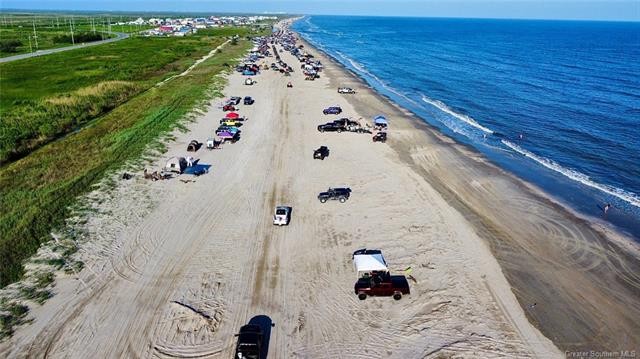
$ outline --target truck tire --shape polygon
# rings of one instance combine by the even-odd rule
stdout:
[[[360,293],[359,295],[358,293],[358,299],[361,300],[365,300],[367,297],[368,296],[364,293]]]
[[[336,129],[338,130],[335,132],[340,133],[342,132],[342,129]]]
[[[324,203],[328,200],[325,198],[321,198],[320,201],[322,203]]]
[[[396,299],[396,301],[401,299],[402,298],[402,294],[400,292],[395,292],[397,293],[394,293],[393,298],[395,301]]]
[[[339,197],[339,201],[342,203],[345,203],[346,202],[346,198],[345,197],[341,197],[340,199]]]

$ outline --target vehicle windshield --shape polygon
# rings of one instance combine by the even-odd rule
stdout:
[[[277,209],[276,212],[277,215],[284,215],[286,214],[286,210],[284,209]]]

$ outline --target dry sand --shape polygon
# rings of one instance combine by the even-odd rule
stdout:
[[[298,70],[289,78],[268,70],[256,77],[257,85],[244,87],[242,75],[232,73],[224,93],[228,96],[253,96],[257,103],[241,107],[240,113],[250,118],[242,128],[242,139],[219,150],[199,150],[195,157],[212,166],[209,173],[184,184],[187,174],[168,181],[148,182],[138,176],[122,183],[87,225],[92,238],[79,251],[87,267],[76,276],[59,278],[55,298],[33,311],[34,323],[18,329],[12,339],[0,345],[0,356],[69,358],[108,357],[232,357],[235,343],[234,333],[255,316],[265,315],[273,322],[268,345],[269,358],[492,358],[563,357],[562,352],[528,321],[532,321],[561,346],[614,345],[616,350],[638,346],[638,262],[598,232],[468,150],[439,135],[367,89],[354,77],[323,57],[326,68],[320,79],[306,82]],[[392,270],[397,272],[412,266],[411,294],[398,301],[387,298],[371,298],[360,302],[352,291],[356,277],[350,253],[362,247],[382,249]],[[318,133],[315,126],[336,117],[321,115],[323,106],[341,104],[347,116],[369,118],[372,114],[387,113],[392,124],[388,144],[372,143],[370,135],[347,133]],[[171,144],[166,156],[185,155],[188,141],[208,138],[224,113],[214,105]],[[319,203],[315,195],[330,186],[349,185],[353,191],[350,201]],[[273,207],[280,204],[294,207],[291,226],[275,228],[271,222]],[[329,146],[331,153],[325,161],[312,160],[312,151],[321,145]],[[350,85],[361,90],[357,95],[338,95],[336,85]],[[537,302],[537,306],[523,311],[520,303]],[[286,52],[282,58],[293,66],[298,63]],[[292,90],[285,87],[286,81],[294,82]]]

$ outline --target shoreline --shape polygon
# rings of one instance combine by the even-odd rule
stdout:
[[[489,162],[507,174],[524,183],[533,191],[562,207],[576,217],[585,221],[596,230],[605,233],[615,232],[621,237],[625,237],[623,241],[619,241],[618,244],[628,245],[624,243],[628,238],[640,251],[640,222],[633,213],[619,212],[605,220],[601,214],[602,208],[597,211],[588,209],[584,206],[594,205],[592,201],[585,200],[581,201],[567,199],[562,193],[570,193],[574,190],[584,191],[590,198],[604,194],[613,196],[631,207],[638,206],[636,199],[623,197],[610,193],[611,189],[603,189],[598,186],[610,186],[597,183],[584,183],[576,180],[555,169],[551,169],[537,160],[523,160],[528,170],[539,170],[548,171],[544,175],[545,182],[553,182],[545,188],[543,184],[538,183],[524,171],[518,174],[518,169],[507,165],[509,161],[475,147],[472,139],[456,137],[447,126],[441,128],[425,119],[407,107],[412,100],[399,93],[394,88],[389,87],[374,75],[362,70],[368,75],[362,74],[350,67],[358,67],[353,64],[351,59],[346,56],[342,59],[328,52],[320,46],[313,44],[314,49],[323,54],[352,75],[356,77],[385,100],[423,122],[438,135],[453,139],[457,144],[483,156]],[[298,37],[308,43],[311,42],[298,32]],[[530,157],[517,150],[516,154],[525,158]],[[389,95],[387,93],[400,96],[400,102]],[[407,101],[405,105],[401,104],[402,101]]]
[[[533,194],[541,197],[548,201],[550,205],[558,206],[562,210],[567,212],[578,220],[589,226],[594,230],[605,236],[613,236],[609,239],[614,240],[617,245],[625,247],[632,251],[636,251],[640,256],[640,243],[636,238],[633,233],[628,232],[628,230],[610,222],[606,222],[595,216],[581,212],[563,199],[557,197],[533,183],[502,167],[470,144],[459,141],[444,133],[441,130],[429,123],[414,112],[397,103],[394,99],[378,91],[368,83],[367,79],[343,64],[334,56],[317,46],[294,30],[290,30],[296,33],[301,42],[305,43],[353,77],[358,79],[364,86],[373,92],[383,101],[389,102],[393,106],[407,115],[413,120],[417,121],[416,127],[426,125],[426,131],[446,142],[450,140],[455,142],[455,145],[460,147],[476,156],[481,156],[488,165],[494,167],[504,175],[509,176],[515,181],[520,183],[524,190],[531,191]]]
[[[640,307],[633,297],[640,294],[640,279],[635,275],[640,269],[639,244],[625,234],[596,222],[590,221],[588,217],[574,210],[538,187],[501,168],[469,145],[457,142],[427,123],[418,116],[394,102],[391,98],[379,93],[358,74],[347,68],[332,56],[315,46],[295,31],[300,41],[320,55],[323,62],[329,60],[346,79],[342,82],[336,81],[334,76],[330,78],[333,87],[350,86],[359,91],[357,95],[344,98],[355,107],[358,114],[371,118],[380,111],[372,110],[370,104],[359,103],[358,98],[366,91],[380,103],[387,103],[386,108],[394,108],[402,113],[402,120],[406,120],[410,129],[419,131],[437,146],[447,148],[452,156],[460,157],[459,161],[478,168],[482,176],[504,178],[507,183],[526,196],[535,200],[539,206],[558,213],[563,220],[569,222],[583,234],[573,238],[573,247],[588,247],[587,261],[583,252],[577,261],[560,253],[568,246],[555,243],[548,244],[555,247],[556,256],[565,257],[565,263],[575,264],[573,270],[595,272],[600,263],[594,269],[588,264],[602,256],[612,261],[620,261],[619,266],[625,268],[614,283],[624,282],[630,279],[630,289],[622,285],[620,290],[627,293],[619,301],[628,303],[620,307],[632,308],[627,315],[621,312],[618,320],[597,311],[607,312],[604,305],[593,313],[582,313],[578,315],[560,315],[575,304],[582,304],[576,299],[581,297],[582,289],[574,287],[567,294],[575,299],[562,304],[553,306],[541,314],[528,310],[531,303],[554,303],[557,294],[568,288],[573,280],[565,279],[562,285],[552,279],[554,273],[548,273],[538,285],[531,286],[530,274],[523,270],[526,264],[514,264],[508,257],[514,254],[504,247],[518,243],[525,244],[527,240],[514,240],[513,235],[491,220],[487,206],[478,211],[478,203],[471,203],[455,192],[462,190],[448,185],[424,168],[423,177],[455,208],[473,225],[480,236],[491,248],[530,322],[557,345],[562,350],[598,349],[613,350],[620,347],[624,342],[613,345],[617,338],[625,337],[630,348],[637,348],[640,344],[640,337],[628,338],[627,333],[637,333],[640,327],[629,319],[640,315]],[[394,142],[392,131],[390,144],[410,167],[421,167],[412,157],[412,148],[404,143]],[[595,301],[605,303],[609,302],[607,291],[620,291],[608,287],[606,280],[583,291],[595,290],[594,298],[585,302]],[[595,342],[587,340],[595,333],[599,333],[602,326],[615,328],[617,320],[626,321],[627,330],[620,328],[618,334],[593,335]],[[571,325],[561,325],[572,321],[572,317],[587,321],[589,329],[581,328],[574,331],[585,332],[575,336]],[[539,248],[540,259],[536,260],[541,268],[544,264],[544,248]],[[397,116],[387,112],[391,125],[395,127]],[[554,320],[554,316],[564,317],[564,320]],[[597,272],[585,277],[598,277]],[[580,282],[591,282],[586,278],[581,278]],[[547,288],[545,295],[536,295],[536,292],[544,292]],[[562,264],[562,269],[569,267]],[[610,339],[602,340],[603,336]],[[592,243],[577,243],[583,241]]]
[[[550,316],[576,313],[575,289],[597,287],[582,294],[588,299],[598,295],[599,286],[582,280],[566,293],[557,292],[558,304],[537,299],[538,306],[523,309],[519,287],[542,288],[541,298],[551,297],[544,286],[518,272],[529,265],[547,281],[547,269],[565,280],[574,265],[559,263],[558,250],[526,242],[522,233],[544,234],[557,240],[556,228],[572,235],[579,233],[569,219],[550,216],[558,210],[532,200],[498,169],[468,149],[414,121],[409,113],[397,114],[399,108],[366,87],[354,96],[336,94],[336,84],[363,84],[339,65],[323,57],[325,68],[318,80],[306,82],[298,70],[287,77],[269,70],[255,76],[256,85],[244,86],[245,77],[234,71],[226,77],[225,96],[252,96],[256,103],[240,106],[239,112],[245,119],[240,140],[221,149],[184,152],[192,139],[205,140],[225,115],[220,98],[212,98],[209,106],[182,129],[176,129],[165,153],[151,160],[151,169],[163,167],[168,157],[190,155],[212,168],[203,176],[180,175],[173,179],[153,182],[144,179],[140,169],[131,180],[118,182],[113,192],[84,223],[87,234],[77,253],[86,266],[80,273],[59,275],[54,297],[33,312],[34,323],[17,328],[14,337],[0,344],[0,354],[7,357],[232,357],[239,327],[258,317],[271,319],[267,344],[269,358],[363,357],[380,358],[419,358],[448,356],[477,358],[562,358],[555,339],[536,328],[555,330],[566,340],[565,328],[545,327]],[[398,275],[411,266],[411,293],[398,301],[381,297],[359,301],[352,290],[355,277],[350,253],[363,247],[383,249],[390,269]],[[369,118],[370,112],[387,111],[391,127],[387,144],[373,143],[368,135],[349,133],[319,133],[315,126],[334,117],[321,115],[322,107],[340,103],[345,114]],[[528,231],[527,223],[510,235],[485,207],[503,199],[502,187],[522,196],[492,209],[507,226],[519,225],[518,212],[539,205],[538,231]],[[616,312],[628,293],[617,293],[613,301],[578,319],[590,324],[596,315],[611,313],[612,321],[637,309],[636,302],[625,312]],[[353,195],[346,203],[318,203],[317,192],[338,184],[352,187]],[[607,257],[586,263],[599,249],[576,242],[571,252],[581,264],[607,265]],[[275,205],[291,205],[294,209],[290,226],[276,227],[271,223]],[[322,162],[310,156],[320,144],[330,147],[330,156]],[[495,251],[515,257],[510,261],[491,254]],[[296,63],[292,55],[280,51],[287,63]],[[631,337],[625,346],[636,345],[637,337]],[[582,279],[587,275],[578,273],[568,279]],[[624,320],[615,330],[626,329]],[[597,338],[582,347],[608,338]],[[531,317],[543,324],[534,326]],[[293,89],[284,85],[291,80]]]

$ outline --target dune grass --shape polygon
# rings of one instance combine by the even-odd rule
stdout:
[[[139,92],[127,101],[89,123],[81,130],[43,146],[24,157],[0,168],[0,189],[3,204],[0,209],[0,285],[4,286],[19,279],[23,273],[22,262],[37,250],[40,244],[49,240],[51,231],[61,226],[76,198],[87,191],[109,171],[119,168],[126,162],[140,157],[148,146],[170,131],[194,108],[211,96],[211,87],[215,77],[246,52],[252,43],[243,39],[235,44],[228,44],[217,54],[199,65],[187,75],[170,81],[160,87],[149,87],[156,79],[181,70],[205,50],[196,48],[203,41],[207,41],[209,49],[219,42],[216,37],[204,35],[205,40],[193,37],[174,44],[164,40],[176,39],[153,39],[151,45],[138,39],[104,49],[94,48],[90,51],[70,52],[64,64],[49,63],[39,65],[19,62],[11,67],[10,76],[6,67],[0,67],[3,78],[1,84],[11,83],[10,99],[1,99],[10,109],[2,112],[7,113],[21,107],[23,100],[33,104],[49,103],[54,108],[68,106],[81,109],[96,94],[103,95],[113,89],[129,88],[132,93]],[[129,66],[123,66],[117,61],[106,61],[114,56]],[[87,66],[95,60],[100,66]],[[35,71],[27,78],[24,71]],[[85,59],[75,65],[73,60]],[[49,81],[40,81],[43,76]],[[37,88],[39,84],[47,89]]]

